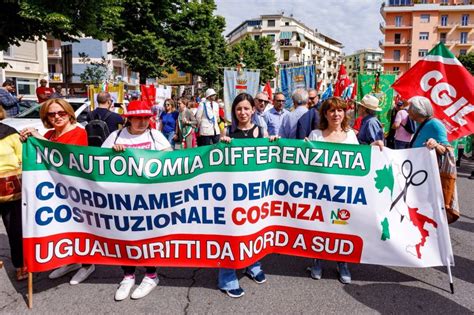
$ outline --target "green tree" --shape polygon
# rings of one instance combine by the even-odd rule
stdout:
[[[188,1],[183,0],[174,2],[179,6],[174,14],[169,16],[169,25],[171,26],[165,36],[167,44],[172,47],[173,52],[170,57],[170,62],[181,71],[188,72],[201,76],[208,85],[212,85],[218,82],[219,78],[222,77],[222,67],[224,66],[225,50],[225,40],[222,34],[225,28],[225,21],[224,17],[212,15],[216,9],[216,5],[213,0],[193,1]]]
[[[263,84],[275,77],[275,67],[276,57],[274,53],[271,49],[272,47],[270,38],[266,37],[259,37],[256,41],[248,36],[247,36],[245,38],[236,44],[229,47],[228,46],[226,60],[227,66],[231,67],[235,67],[238,63],[242,61],[247,69],[260,69],[260,83]]]
[[[60,1],[52,0],[14,0],[10,1],[3,1],[1,6],[2,16],[0,20],[0,50],[5,50],[11,45],[19,45],[20,41],[39,39],[45,39],[46,35],[49,34],[56,38],[66,41],[73,41],[78,37],[85,35],[100,39],[105,39],[109,38],[111,25],[114,25],[122,9],[121,4],[122,0],[64,0]]]
[[[93,62],[87,54],[81,52],[77,55],[79,55],[79,62],[87,65],[86,69],[79,75],[81,82],[88,85],[97,85],[103,82],[107,77],[107,61],[103,56],[101,62]]]
[[[473,75],[474,75],[474,54],[472,51],[471,53],[464,55],[462,55],[458,56],[458,59],[469,72]]]

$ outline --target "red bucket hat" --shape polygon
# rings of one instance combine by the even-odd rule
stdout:
[[[154,115],[151,110],[147,102],[143,101],[141,101],[135,100],[137,101],[132,101],[128,104],[127,109],[127,113],[125,113],[121,116],[128,117],[150,117]]]

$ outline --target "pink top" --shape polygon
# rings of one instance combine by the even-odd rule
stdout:
[[[402,125],[405,125],[407,122],[408,114],[407,110],[399,110],[396,115],[395,119],[395,123],[400,123],[400,125],[397,129],[395,133],[395,139],[399,141],[408,142],[412,141],[411,140],[412,134],[408,133]]]

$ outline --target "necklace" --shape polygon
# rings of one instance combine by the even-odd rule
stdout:
[[[247,129],[239,128],[245,136],[246,137],[248,137],[249,132],[253,129],[253,125],[252,125]]]

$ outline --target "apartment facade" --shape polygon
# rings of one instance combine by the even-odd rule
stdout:
[[[20,46],[11,46],[5,51],[0,52],[0,62],[4,62],[9,64],[4,68],[0,68],[0,84],[4,82],[7,78],[13,80],[16,84],[16,90],[18,95],[22,95],[27,98],[36,99],[35,91],[39,84],[39,80],[48,77],[48,55],[46,43],[45,41],[26,41],[20,42]]]
[[[404,73],[420,59],[424,57],[438,42],[443,42],[450,50],[456,56],[474,52],[474,0],[390,0],[382,3],[380,12],[384,20],[380,25],[380,29],[385,38],[378,45],[385,51],[383,62],[385,71]]]
[[[227,40],[230,45],[237,43],[247,36],[256,39],[262,36],[270,38],[272,45],[272,49],[275,53],[277,60],[275,66],[288,66],[315,63],[318,75],[316,80],[321,81],[320,91],[324,91],[329,83],[335,83],[339,66],[342,62],[342,52],[343,44],[311,28],[291,17],[285,16],[281,14],[274,15],[262,15],[258,18],[247,20],[243,22],[227,35]],[[272,83],[272,87],[276,88],[276,79]]]
[[[352,82],[356,82],[358,73],[375,73],[380,71],[384,71],[382,63],[384,52],[376,49],[369,48],[355,51],[353,54],[347,55],[344,58],[344,64],[348,75]]]

